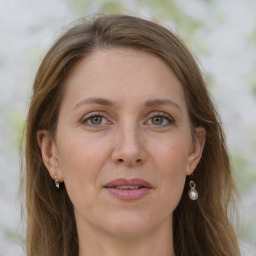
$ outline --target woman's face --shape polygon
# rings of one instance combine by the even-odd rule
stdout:
[[[82,61],[74,70],[67,81],[65,94],[60,110],[55,141],[50,139],[44,131],[39,141],[45,163],[52,177],[56,174],[58,179],[64,182],[68,193],[74,207],[78,230],[95,230],[113,235],[124,236],[147,233],[158,230],[170,229],[172,222],[172,214],[180,199],[184,187],[185,177],[193,171],[200,158],[204,140],[204,129],[196,128],[197,138],[192,140],[190,125],[182,85],[171,70],[160,58],[145,52],[131,49],[120,48],[114,49],[98,50]]]

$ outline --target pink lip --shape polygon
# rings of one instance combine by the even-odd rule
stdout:
[[[152,189],[152,185],[141,179],[135,178],[130,180],[126,179],[117,179],[110,182],[105,185],[104,187],[112,196],[122,200],[124,201],[128,201],[137,200],[143,197],[149,193]],[[118,186],[140,186],[140,188],[139,189],[127,190],[122,190],[115,187]]]
[[[104,186],[104,187],[111,188],[109,187],[124,186],[139,186],[143,187],[152,188],[152,185],[145,181],[141,179],[137,178],[129,179],[122,178],[111,181]]]

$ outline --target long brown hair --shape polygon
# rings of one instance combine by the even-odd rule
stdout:
[[[186,183],[182,197],[173,215],[174,248],[177,256],[239,256],[240,252],[236,236],[229,218],[233,212],[237,192],[231,174],[229,158],[227,152],[224,136],[218,115],[208,93],[207,89],[199,69],[192,55],[177,36],[165,28],[155,23],[132,16],[122,15],[107,15],[97,17],[88,21],[84,20],[67,31],[51,48],[43,60],[35,78],[32,97],[27,119],[25,139],[25,170],[22,184],[26,190],[27,230],[27,255],[32,256],[63,256],[78,255],[78,240],[73,206],[69,198],[64,183],[60,191],[55,188],[52,180],[42,160],[41,153],[37,143],[36,135],[38,130],[43,129],[49,130],[54,138],[61,103],[64,93],[65,81],[75,66],[84,58],[97,49],[121,47],[128,47],[148,52],[156,55],[165,61],[174,72],[183,85],[190,119],[193,127],[201,126],[205,128],[207,133],[205,146],[201,160],[194,173],[193,178],[197,185],[199,196],[198,201],[192,201],[187,197],[188,187]]]

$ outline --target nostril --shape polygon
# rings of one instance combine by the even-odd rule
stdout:
[[[118,159],[118,162],[121,163],[125,160],[122,159]]]

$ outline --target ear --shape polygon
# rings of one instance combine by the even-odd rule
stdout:
[[[44,164],[48,170],[49,173],[53,180],[55,180],[55,174],[59,182],[63,181],[62,173],[60,167],[60,162],[58,157],[58,153],[57,149],[56,144],[49,131],[47,130],[39,130],[37,133],[37,142],[39,147],[41,151],[42,157]]]
[[[190,154],[189,155],[188,160],[188,164],[186,172],[186,175],[191,175],[195,169],[199,162],[201,158],[205,142],[206,132],[206,130],[202,127],[196,127],[195,130],[195,138],[192,145]]]

